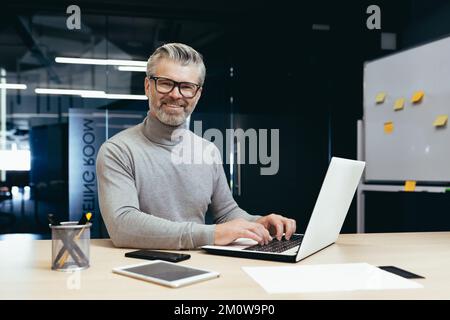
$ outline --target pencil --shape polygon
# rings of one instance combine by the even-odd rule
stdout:
[[[80,237],[84,231],[86,227],[86,225],[90,220],[92,216],[93,215],[89,212],[88,212],[81,218],[79,224],[83,222],[84,222],[84,226],[83,227],[78,234],[74,237],[74,241],[77,241]],[[66,251],[61,259],[59,263],[59,267],[61,268],[65,263],[69,255],[69,251]]]

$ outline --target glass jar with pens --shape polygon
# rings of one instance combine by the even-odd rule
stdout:
[[[60,271],[73,271],[85,269],[89,267],[90,241],[90,229],[91,225],[90,221],[92,214],[87,212],[78,222],[74,221],[60,222],[55,220],[54,216],[50,213],[48,216],[52,233],[52,269]]]

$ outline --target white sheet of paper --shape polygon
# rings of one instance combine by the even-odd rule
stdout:
[[[333,264],[271,267],[241,267],[245,272],[269,293],[290,293],[344,291],[367,290],[406,289],[423,288],[421,284],[393,274],[366,263],[351,263],[349,264]]]

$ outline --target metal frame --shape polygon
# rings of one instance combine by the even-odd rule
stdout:
[[[404,191],[404,185],[372,184],[365,184],[365,174],[364,172],[361,181],[357,189],[357,233],[365,233],[365,191],[395,192],[400,192]],[[364,124],[363,120],[357,120],[357,159],[365,162],[364,128]],[[417,186],[414,192],[422,192],[445,193],[448,187],[438,186]]]

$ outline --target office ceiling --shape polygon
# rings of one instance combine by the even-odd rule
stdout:
[[[153,50],[164,42],[177,41],[188,43],[200,51],[206,47],[214,47],[214,43],[224,36],[223,25],[220,21],[228,11],[220,6],[212,6],[206,2],[187,7],[185,2],[173,2],[169,5],[164,1],[133,1],[101,1],[77,2],[81,10],[81,30],[68,30],[66,23],[67,16],[66,6],[54,1],[33,2],[29,1],[16,1],[4,5],[0,14],[0,67],[6,71],[6,79],[8,83],[23,83],[27,85],[27,90],[7,90],[7,141],[19,143],[28,138],[28,131],[31,126],[67,121],[67,111],[69,107],[99,108],[124,103],[120,101],[98,99],[70,100],[67,96],[60,98],[35,94],[34,88],[52,88],[102,90],[110,93],[133,94],[143,94],[143,84],[144,72],[123,72],[112,66],[102,66],[61,64],[55,63],[55,56],[87,58],[137,60],[145,61]],[[136,104],[138,108],[147,108],[144,101],[134,102],[126,101],[127,104]]]
[[[278,42],[277,33],[288,33],[292,25],[299,29],[310,28],[312,23],[331,23],[333,27],[346,24],[349,16],[360,15],[364,26],[364,8],[372,2],[363,0],[357,5],[324,0],[307,3],[291,1],[219,1],[199,0],[191,1],[171,0],[109,0],[77,1],[81,11],[81,30],[68,30],[66,26],[66,4],[56,1],[16,1],[2,4],[0,16],[0,67],[6,69],[8,83],[27,83],[27,90],[8,90],[8,115],[15,114],[20,116],[8,118],[9,136],[23,136],[30,126],[49,121],[42,117],[31,120],[19,115],[42,113],[54,114],[61,110],[60,102],[35,96],[34,88],[42,87],[103,90],[108,92],[142,94],[143,73],[118,71],[115,67],[57,64],[54,60],[56,56],[137,60],[146,60],[151,52],[163,42],[176,41],[188,43],[202,52],[211,52],[207,57],[221,57],[222,50],[227,43],[227,30],[234,29],[234,33],[246,32],[238,27],[244,25],[251,30],[246,33],[277,29],[267,35],[267,49]],[[389,24],[397,23],[405,25],[418,16],[425,16],[447,3],[443,0],[437,0],[432,3],[424,0],[403,0],[394,2],[380,1],[382,8],[392,8],[401,13],[403,18],[392,19],[392,15],[384,15]],[[87,107],[104,107],[118,102],[93,99],[81,105]],[[222,74],[224,70],[216,69],[213,60],[207,72]],[[68,108],[67,100],[63,100],[63,112]],[[251,44],[252,38],[243,39]]]

